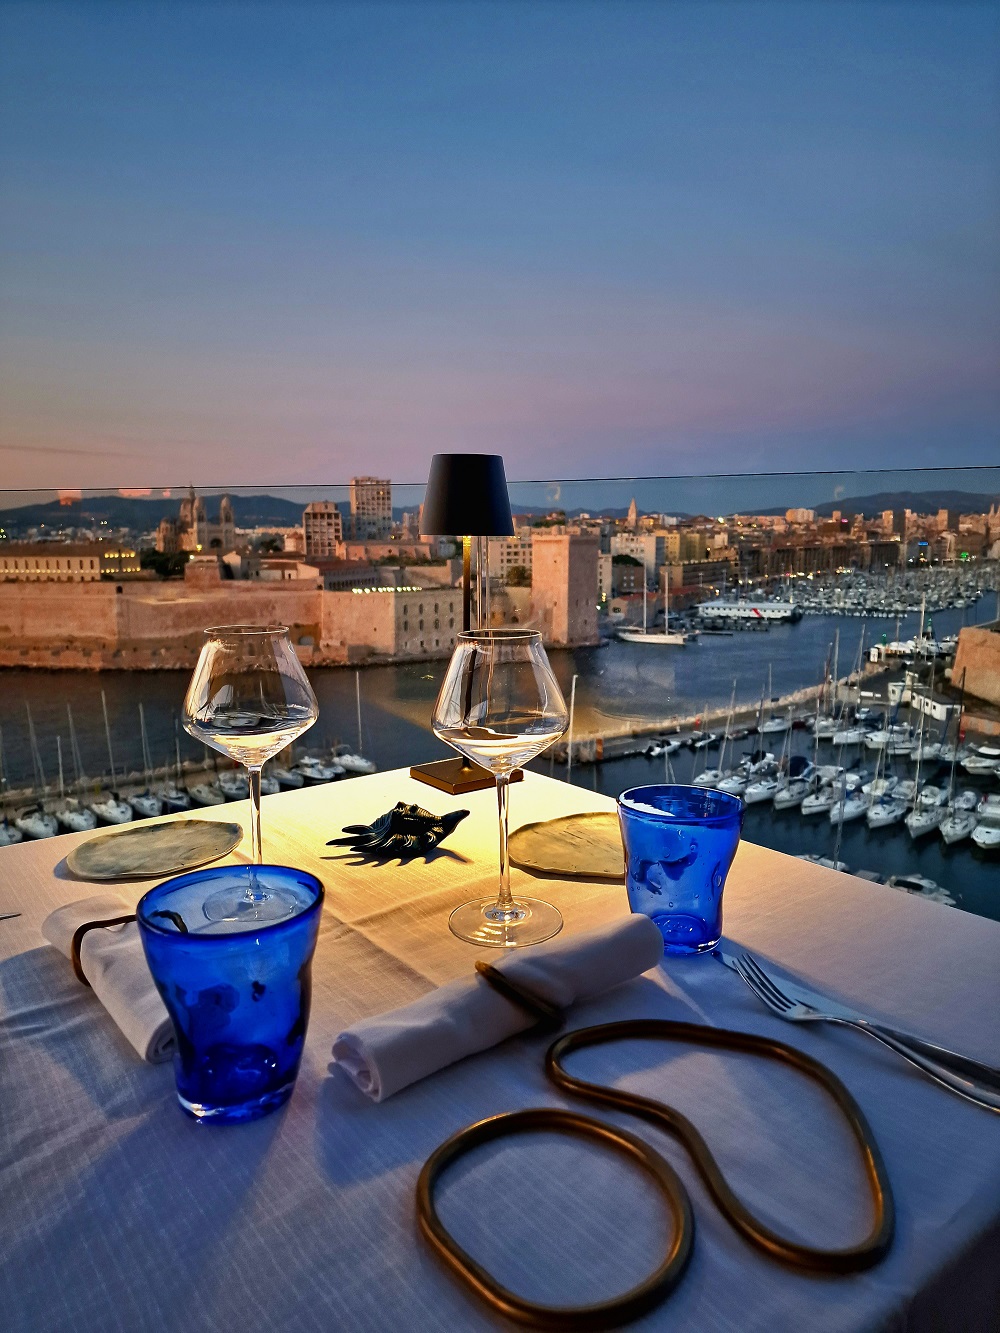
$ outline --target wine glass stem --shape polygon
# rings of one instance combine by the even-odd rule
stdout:
[[[253,865],[260,865],[262,861],[261,830],[260,804],[261,800],[261,766],[248,766],[247,771],[250,795],[250,808],[252,859]]]
[[[496,909],[502,912],[512,909],[513,902],[510,887],[508,848],[509,775],[497,775],[496,781],[499,819],[499,894]]]

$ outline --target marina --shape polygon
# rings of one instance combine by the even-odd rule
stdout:
[[[665,774],[668,759],[677,781],[691,781],[706,769],[730,770],[758,748],[788,765],[788,786],[756,787],[746,813],[745,837],[778,850],[836,860],[882,879],[919,873],[968,909],[1000,919],[1000,817],[995,842],[993,807],[980,819],[978,802],[997,794],[996,759],[978,749],[956,758],[955,803],[974,791],[978,827],[962,838],[946,838],[961,827],[942,814],[937,829],[915,839],[905,825],[920,715],[906,704],[890,722],[889,684],[899,696],[903,668],[868,662],[861,682],[851,668],[873,631],[863,622],[848,630],[840,616],[809,615],[797,622],[772,623],[765,634],[703,635],[679,652],[614,640],[602,647],[551,652],[552,664],[568,700],[576,676],[574,761],[571,767],[546,754],[536,767],[610,795]],[[95,802],[104,806],[102,823],[115,816],[106,804],[114,790],[126,805],[149,791],[167,810],[227,799],[217,781],[223,771],[177,725],[186,672],[60,672],[7,670],[0,713],[7,818],[25,817],[38,783],[34,752],[49,792],[45,813],[59,807],[59,758],[63,756],[66,809],[86,820]],[[264,770],[283,789],[341,777],[354,757],[380,768],[447,756],[448,750],[429,732],[429,717],[445,665],[427,662],[310,673],[321,707],[320,720],[291,761]],[[793,779],[791,766],[817,762],[819,768],[844,771],[848,797],[857,779],[896,786],[892,792],[877,787],[870,809],[831,823],[832,790],[812,791],[802,768]],[[929,718],[921,742],[921,782],[938,789],[948,786],[951,756],[941,721]],[[942,640],[994,614],[991,595],[934,614],[933,630]],[[828,683],[839,628],[842,691],[853,709],[843,725],[833,714]],[[899,638],[914,638],[920,627],[920,607],[900,618]],[[587,762],[586,746],[602,737],[601,762]],[[775,773],[759,773],[743,786],[774,781]],[[77,772],[89,775],[86,791],[73,790]],[[890,727],[883,752],[871,740]],[[809,797],[825,809],[802,814]],[[757,737],[753,729],[762,721],[770,730]],[[111,785],[110,732],[116,781]],[[816,698],[825,692],[818,723]],[[730,722],[725,757],[719,754]]]

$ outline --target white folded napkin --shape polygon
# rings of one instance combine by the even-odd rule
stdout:
[[[173,1058],[175,1044],[173,1025],[149,971],[136,922],[118,926],[91,929],[83,937],[79,954],[82,968],[95,994],[124,1035],[143,1059],[156,1064]],[[72,940],[77,929],[87,922],[111,918],[131,913],[135,909],[116,894],[99,894],[56,909],[42,923],[42,933],[45,939],[68,958],[72,958]]]
[[[402,1008],[362,1021],[338,1036],[333,1046],[333,1061],[374,1101],[384,1100],[407,1086],[471,1054],[483,1051],[533,1026],[536,1020],[470,969],[470,975],[442,987]],[[492,957],[489,962],[517,984],[563,1010],[578,1000],[589,998],[639,975],[655,966],[663,956],[663,939],[657,926],[645,915],[635,914],[596,930]]]

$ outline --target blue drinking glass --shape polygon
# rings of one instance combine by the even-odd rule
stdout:
[[[229,865],[191,872],[168,880],[145,893],[137,908],[138,925],[150,971],[174,1024],[177,1042],[174,1064],[180,1106],[194,1118],[211,1123],[234,1123],[257,1119],[282,1105],[291,1095],[300,1064],[310,1007],[311,969],[324,893],[321,881],[306,872],[275,865]],[[290,914],[268,925],[250,919],[215,920],[206,915],[205,903],[214,893],[248,888],[279,891]]]
[[[617,801],[626,865],[626,887],[632,911],[648,915],[662,932],[666,951],[676,954],[704,953],[717,945],[722,934],[722,897],[726,878],[739,843],[744,809],[741,799],[712,789],[670,785],[653,785],[626,790]]]

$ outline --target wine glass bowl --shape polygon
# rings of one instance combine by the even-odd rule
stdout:
[[[498,897],[476,900],[454,910],[448,922],[453,933],[467,942],[494,947],[512,947],[540,942],[559,932],[563,917],[553,905],[531,898],[514,899],[510,891],[507,846],[509,782],[511,773],[534,758],[565,733],[569,721],[566,705],[537,631],[504,629],[460,634],[433,711],[432,728],[437,736],[496,776],[500,829],[500,887]]]
[[[262,864],[260,817],[260,778],[263,765],[312,726],[320,714],[317,701],[284,626],[233,625],[209,628],[184,700],[183,724],[187,733],[246,767],[250,791],[252,864]],[[270,892],[260,876],[252,874],[245,894],[228,889],[206,903],[206,915],[215,920],[242,919],[251,913],[258,922],[283,919],[294,907],[283,901],[279,890]]]

